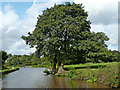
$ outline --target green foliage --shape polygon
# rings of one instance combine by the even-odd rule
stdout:
[[[6,67],[11,66],[15,66],[13,67],[17,66],[26,65],[27,62],[28,64],[27,59],[28,61],[28,56],[24,55],[23,56],[21,55],[13,55],[13,56],[9,58],[5,64]]]
[[[88,80],[86,81],[89,82],[96,82],[97,81],[97,77],[92,73],[94,72],[90,72],[90,75]]]
[[[60,76],[65,77],[67,75],[63,73],[61,74],[60,75]]]
[[[3,51],[0,51],[0,67],[1,65],[3,70],[4,69],[7,67],[4,67],[5,61],[8,57],[7,52]],[[0,68],[1,70],[1,66]]]
[[[22,65],[36,67],[48,67],[46,68],[50,67],[50,63],[47,59],[47,56],[46,58],[44,57],[40,58],[35,55],[35,53],[34,53],[30,55],[14,55],[10,57],[9,58],[5,64],[6,67],[12,67],[10,66],[16,67],[16,66],[20,67]]]
[[[42,71],[48,75],[49,74],[51,74],[51,72],[46,69],[47,70]]]
[[[66,75],[71,78],[75,78],[76,77],[75,73],[76,75],[76,71],[74,70],[70,70],[70,72]]]
[[[7,52],[3,51],[0,51],[0,53],[2,56],[2,60],[4,60],[5,61],[8,57]]]

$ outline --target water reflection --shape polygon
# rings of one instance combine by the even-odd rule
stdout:
[[[50,88],[109,88],[100,84],[94,83],[87,83],[86,81],[82,80],[72,80],[68,78],[62,77],[60,77],[52,76],[50,86]]]
[[[89,84],[84,81],[78,80],[72,80],[68,78],[63,77],[59,77],[51,75],[46,75],[42,72],[46,69],[44,68],[22,68],[19,70],[14,72],[7,75],[3,77],[3,81],[2,82],[3,88],[106,88],[105,86],[98,84],[92,84],[94,83]]]

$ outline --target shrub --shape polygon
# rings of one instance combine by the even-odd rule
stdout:
[[[47,70],[42,71],[48,75],[49,74],[51,74],[51,72],[46,69]]]

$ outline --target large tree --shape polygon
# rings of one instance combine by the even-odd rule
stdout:
[[[103,47],[105,48],[104,40],[108,40],[104,33],[99,33],[97,34],[93,32],[92,34],[90,31],[90,25],[91,23],[88,19],[87,21],[88,13],[83,9],[85,8],[81,5],[83,4],[78,4],[66,2],[65,4],[60,4],[45,10],[44,10],[42,15],[39,15],[35,29],[31,34],[29,31],[28,36],[22,36],[22,38],[27,42],[25,43],[31,46],[31,47],[35,47],[38,55],[42,55],[44,56],[51,57],[52,61],[51,60],[53,72],[58,71],[58,73],[61,73],[63,70],[64,62],[74,57],[82,57],[84,58],[88,56],[87,54],[89,53],[89,56],[94,57],[93,54],[90,54],[90,50],[92,52],[97,52],[97,50],[94,50],[98,47]],[[56,66],[57,64],[59,68],[57,69],[56,70]],[[98,41],[96,40],[99,39]]]

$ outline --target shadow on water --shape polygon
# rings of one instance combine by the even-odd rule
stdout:
[[[47,75],[42,72],[46,69],[44,68],[20,68],[20,70],[14,72],[4,76],[2,82],[2,87],[5,88],[106,88],[108,87],[99,84],[93,83],[86,83],[86,81],[80,80],[72,80],[66,77],[59,77],[51,75]]]
[[[52,77],[50,81],[51,83],[50,84],[50,88],[109,88],[100,84],[94,83],[87,83],[86,81],[82,80],[74,80],[67,78],[63,77],[59,77],[53,76]]]

